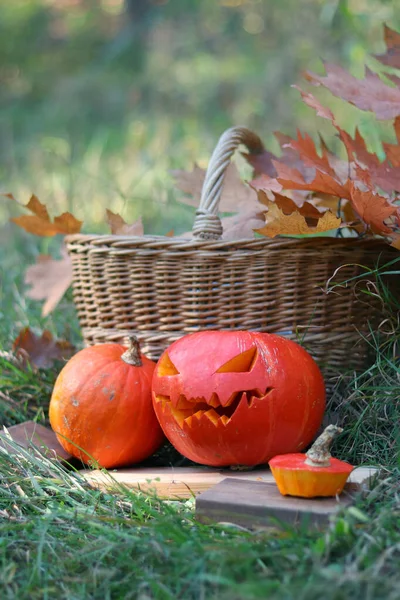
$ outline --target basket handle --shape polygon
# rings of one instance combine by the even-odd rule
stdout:
[[[218,216],[218,211],[219,203],[227,167],[230,164],[231,158],[236,149],[242,144],[246,145],[251,154],[261,154],[264,150],[264,146],[260,138],[250,130],[244,127],[232,127],[224,132],[220,138],[209,162],[203,185],[199,207],[196,212],[196,216],[192,230],[193,236],[200,239],[221,239],[223,230],[220,218]]]

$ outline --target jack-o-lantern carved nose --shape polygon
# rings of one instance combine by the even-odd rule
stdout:
[[[254,347],[236,356],[228,361],[217,369],[216,373],[232,373],[249,372],[253,369],[255,362],[257,358],[257,349],[258,348]]]

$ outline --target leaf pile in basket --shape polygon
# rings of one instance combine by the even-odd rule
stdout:
[[[311,94],[296,86],[306,104],[315,110],[318,116],[331,122],[346,151],[347,159],[343,160],[329,150],[322,141],[320,153],[312,138],[298,131],[297,138],[293,139],[279,132],[275,134],[282,151],[279,158],[267,150],[261,153],[245,155],[254,170],[254,177],[247,188],[244,184],[234,186],[234,170],[226,179],[220,212],[236,212],[235,221],[237,226],[233,235],[228,229],[224,238],[248,237],[250,230],[272,238],[278,235],[308,235],[326,233],[345,228],[357,235],[382,236],[395,248],[400,249],[400,210],[398,193],[400,189],[400,78],[387,74],[388,82],[367,69],[364,79],[357,79],[338,66],[325,64],[325,77],[307,72],[305,77],[312,85],[325,87],[333,94],[362,110],[372,111],[379,120],[394,120],[393,131],[397,144],[383,142],[384,160],[380,161],[375,153],[369,151],[361,133],[356,129],[354,138],[339,126],[333,113]],[[175,172],[178,188],[192,197],[185,201],[197,206],[205,172],[197,167],[190,173]],[[400,35],[386,27],[385,34],[387,53],[376,57],[382,64],[400,69]],[[261,227],[254,227],[254,220],[259,219],[264,211],[265,221]],[[257,193],[257,197],[249,192],[252,187]]]
[[[272,238],[277,236],[334,235],[345,231],[347,236],[369,236],[383,239],[400,250],[400,208],[399,203],[400,177],[400,78],[390,73],[376,74],[367,69],[363,79],[357,79],[340,67],[326,63],[324,77],[308,72],[305,77],[313,86],[326,88],[334,95],[362,110],[373,112],[378,120],[393,120],[393,143],[382,142],[385,159],[380,160],[376,154],[370,151],[360,132],[356,129],[354,137],[340,127],[333,112],[311,94],[295,86],[300,92],[304,102],[316,111],[317,115],[331,123],[345,150],[346,160],[339,158],[322,142],[319,151],[310,135],[299,131],[295,139],[276,131],[275,135],[281,148],[281,156],[277,157],[267,150],[254,154],[245,154],[246,158],[253,168],[253,179],[247,184],[241,181],[236,167],[232,165],[227,169],[220,201],[220,213],[234,213],[222,219],[223,239],[229,241],[262,235]],[[57,261],[46,255],[39,256],[36,264],[27,269],[25,280],[31,287],[27,295],[35,299],[44,300],[43,315],[47,315],[55,308],[72,281],[71,261],[63,249],[61,259]],[[46,207],[33,195],[25,208],[32,213],[11,220],[30,233],[43,236],[65,235],[79,232],[83,223],[67,212],[51,220]],[[174,171],[176,184],[186,195],[180,201],[197,207],[199,203],[205,172],[196,165],[192,172]],[[386,53],[375,57],[383,69],[400,69],[400,34],[385,26]],[[120,215],[107,211],[107,221],[113,234],[142,236],[144,231],[140,219],[129,226]],[[15,200],[11,194],[6,194],[10,199]],[[190,232],[183,237],[192,237]]]

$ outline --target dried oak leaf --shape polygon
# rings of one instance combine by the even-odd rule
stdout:
[[[341,225],[341,219],[338,218],[329,211],[325,212],[316,222],[315,226],[310,226],[305,217],[303,217],[298,210],[286,215],[276,203],[270,201],[268,207],[268,212],[266,216],[266,223],[262,228],[255,230],[259,233],[272,238],[278,235],[307,235],[319,233],[336,229]]]
[[[114,213],[108,209],[106,209],[106,219],[109,226],[113,235],[141,236],[143,236],[144,232],[143,225],[141,217],[131,224],[127,224],[123,218],[118,214]]]
[[[366,166],[378,172],[380,168],[383,177],[384,170],[388,172],[391,168],[387,162],[381,163],[377,155],[368,151],[365,141],[357,127],[354,139],[346,132],[339,127],[332,112],[321,104],[312,94],[304,92],[298,85],[292,87],[296,88],[300,93],[304,102],[309,106],[315,110],[318,115],[331,121],[334,126],[338,131],[339,135],[347,150],[350,161],[355,159],[354,154]],[[400,117],[396,117],[394,127],[398,144],[393,144],[383,143],[389,162],[395,167],[400,166]],[[345,161],[341,161],[328,150],[321,138],[321,146],[324,154],[328,159],[329,164],[334,168],[335,172],[344,174],[349,170],[349,166]],[[399,176],[397,170],[394,175],[396,182]],[[290,145],[294,147],[293,141],[289,141]],[[390,185],[386,183],[387,188]]]
[[[49,368],[55,361],[68,360],[75,352],[75,348],[70,342],[63,340],[55,340],[52,335],[48,330],[44,330],[41,336],[37,336],[29,327],[24,327],[19,334],[13,343],[12,349],[15,355],[20,359],[36,368]]]
[[[232,216],[222,218],[221,222],[223,229],[222,239],[225,241],[230,241],[253,238],[254,236],[254,230],[263,226],[265,222],[262,212],[255,213],[254,211],[249,211],[247,212],[241,212]]]
[[[12,194],[7,194],[7,196],[34,214],[32,215],[24,215],[19,217],[11,218],[11,221],[15,223],[26,231],[33,234],[41,236],[53,236],[57,234],[71,234],[79,232],[83,222],[78,220],[70,213],[66,212],[54,218],[52,223],[49,214],[45,205],[41,203],[35,195],[32,195],[27,205],[22,205],[16,200]]]
[[[384,27],[384,38],[387,49],[386,53],[379,55],[374,55],[375,58],[383,64],[387,66],[395,68],[400,69],[400,33],[397,32],[391,29],[386,25]]]
[[[267,150],[258,154],[242,154],[254,169],[253,176],[256,179],[265,177],[276,178],[277,174],[276,168],[274,163],[277,161],[290,167],[298,169],[303,174],[306,179],[312,176],[312,170],[304,164],[296,150],[290,144],[291,140],[290,136],[274,131],[274,135],[277,139],[282,151],[280,158]]]
[[[366,69],[364,79],[357,79],[342,68],[332,64],[324,63],[326,73],[325,77],[308,71],[305,75],[306,79],[312,84],[317,86],[321,85],[325,87],[334,95],[356,106],[362,110],[374,112],[377,118],[381,120],[387,120],[392,119],[400,115],[400,87],[396,78],[390,77],[397,87],[391,87],[384,82],[378,75]]]
[[[339,177],[335,175],[317,170],[313,179],[307,182],[299,171],[288,167],[276,161],[275,164],[278,174],[277,181],[284,189],[305,190],[324,193],[337,196],[343,198],[349,198],[350,194],[349,187],[349,181],[344,182],[340,181]]]
[[[282,211],[285,215],[289,215],[296,211],[302,216],[309,219],[314,219],[318,220],[322,215],[322,211],[308,201],[303,201],[300,207],[292,198],[276,193],[274,193],[274,202]],[[263,190],[259,190],[258,197],[260,202],[267,207],[271,207],[271,201]]]
[[[331,110],[321,104],[319,100],[315,98],[312,94],[306,92],[296,85],[292,85],[293,88],[299,91],[305,104],[312,108],[316,111],[317,115],[330,121],[334,121],[334,116]]]
[[[201,194],[206,171],[195,164],[192,171],[174,170],[171,173],[174,178],[176,187],[187,195],[186,196],[178,199],[181,202],[190,206],[198,207],[200,202]]]
[[[356,174],[360,178],[360,168],[365,167],[368,171],[371,187],[378,187],[389,194],[400,190],[400,166],[392,166],[387,159],[381,162],[375,153],[369,152],[363,139],[357,128],[354,139],[346,132],[339,128],[338,129],[340,137],[346,148],[350,162],[354,163]]]
[[[397,214],[398,207],[390,202],[387,198],[380,195],[369,189],[365,191],[360,190],[352,181],[350,185],[351,197],[351,201],[354,208],[361,219],[377,233],[390,233],[394,230],[388,226],[383,222],[388,218]]]
[[[62,250],[62,257],[59,261],[48,255],[39,255],[35,264],[28,267],[25,273],[25,283],[32,286],[27,292],[27,296],[35,300],[46,300],[42,309],[42,316],[46,316],[53,311],[71,284],[72,282],[72,263],[64,246]]]
[[[226,170],[222,191],[219,203],[219,212],[242,212],[257,206],[257,196],[254,190],[248,185],[241,180],[239,173],[235,165],[231,163]],[[191,172],[179,171],[173,171],[173,174],[177,188],[190,196],[188,197],[178,199],[184,203],[193,206],[198,207],[200,202],[201,194],[206,171],[195,165]]]

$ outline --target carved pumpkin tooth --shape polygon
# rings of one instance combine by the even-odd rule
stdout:
[[[185,419],[184,418],[184,423],[189,427],[191,428],[193,424],[193,420],[192,416],[190,416]],[[183,425],[182,423],[181,428]]]
[[[222,415],[219,419],[219,420],[225,427],[227,424],[230,420],[230,418],[225,415]]]
[[[204,410],[200,409],[201,410],[197,410],[192,416],[193,418],[195,417],[199,420],[201,419],[205,412]]]
[[[212,409],[211,409],[204,412],[204,417],[208,418],[215,426],[218,424],[219,419],[219,415]]]
[[[189,409],[193,408],[193,402],[189,401],[184,395],[180,395],[177,402],[176,407],[176,408],[181,410],[185,409]]]
[[[214,408],[221,406],[218,396],[216,393],[213,393],[210,400],[209,399],[208,404]]]

